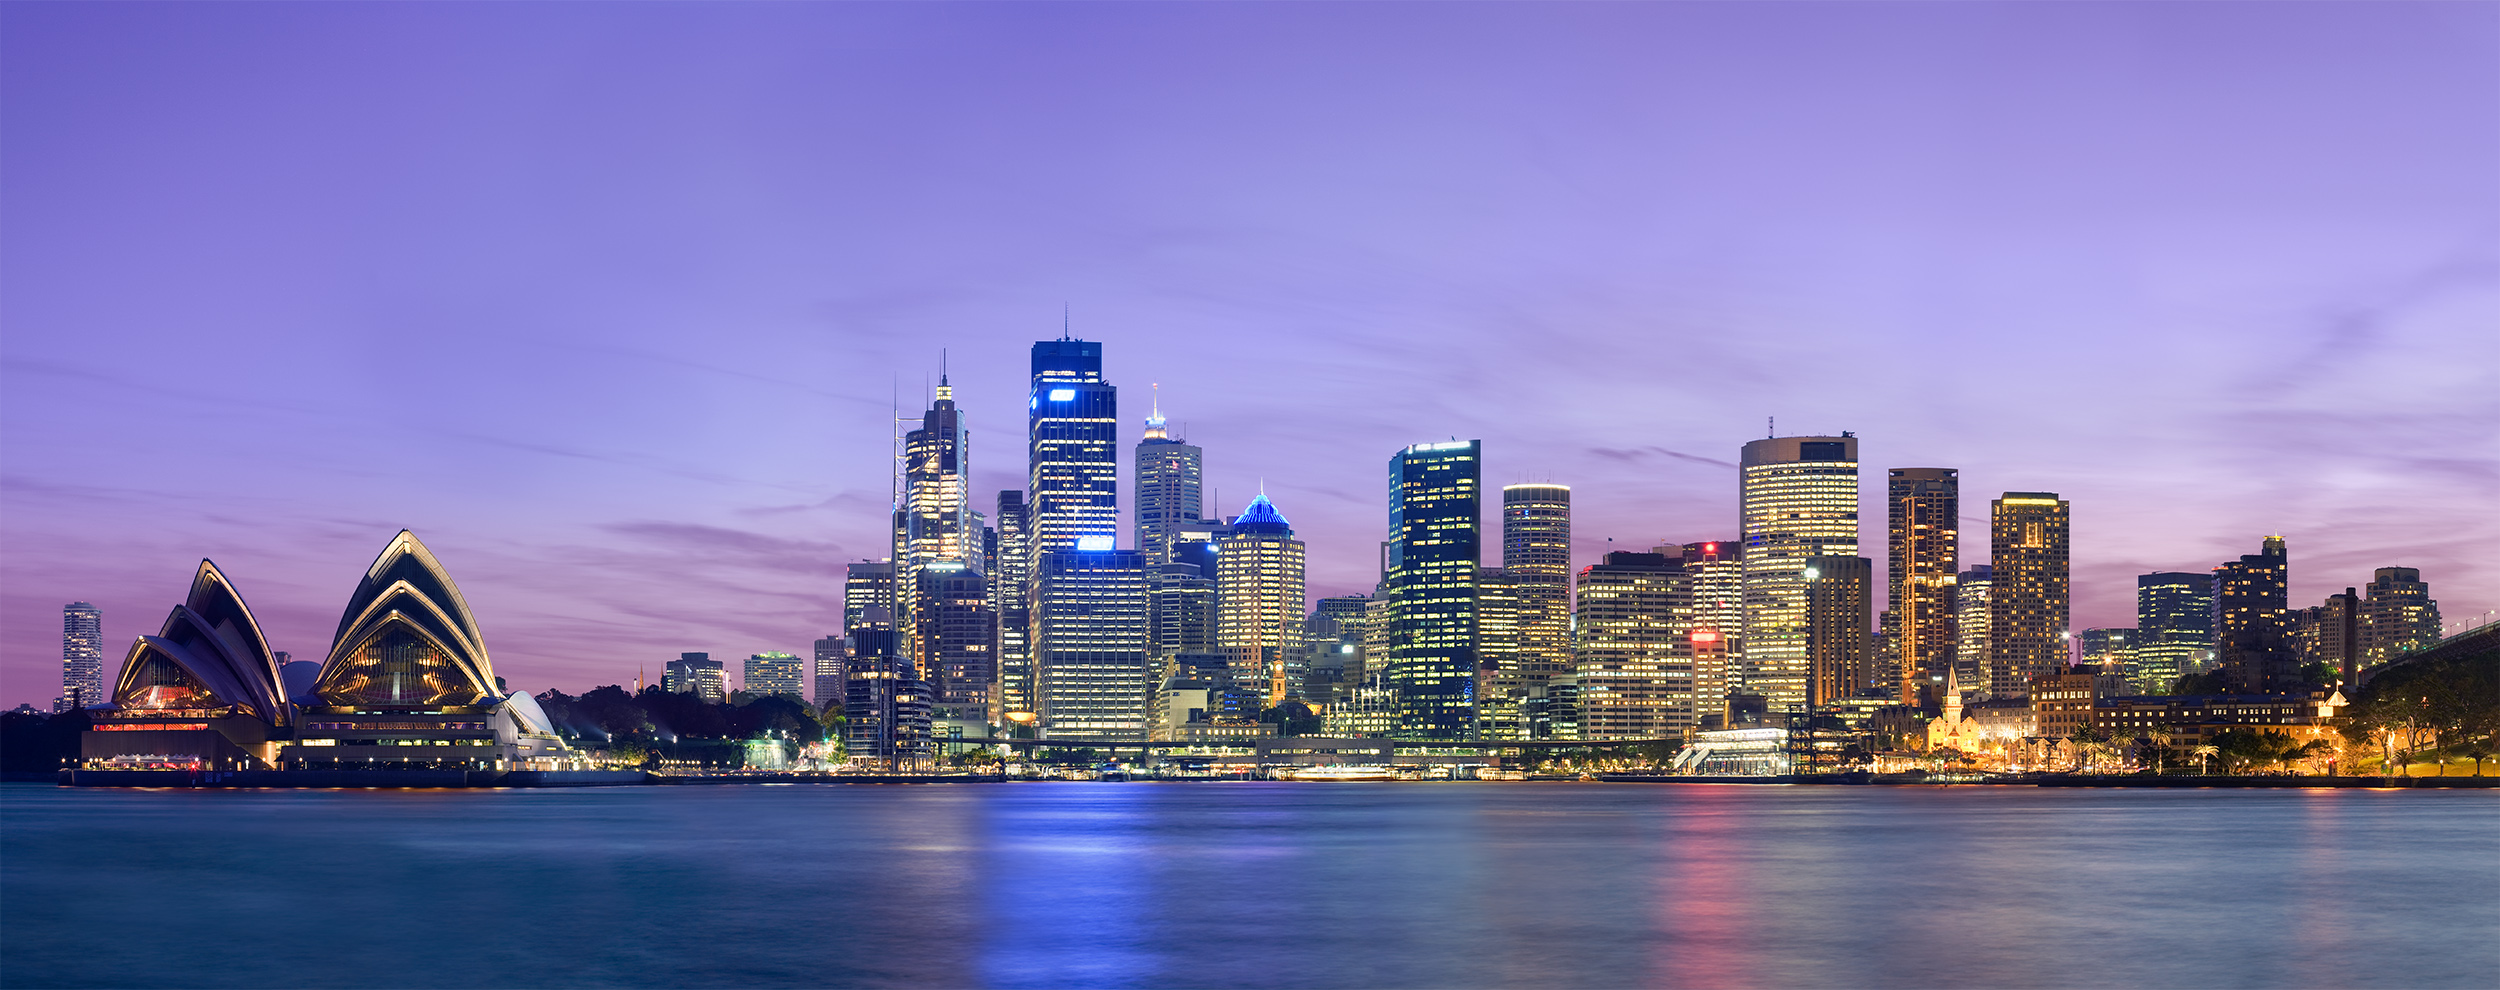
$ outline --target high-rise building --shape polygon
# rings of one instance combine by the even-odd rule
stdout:
[[[1524,704],[1528,693],[1522,673],[1522,632],[1524,605],[1520,597],[1518,580],[1503,568],[1483,567],[1479,568],[1476,585],[1477,727],[1480,738],[1490,740],[1515,740],[1529,738]]]
[[[1305,639],[1311,685],[1326,684],[1325,691],[1306,686],[1305,698],[1319,704],[1333,704],[1349,696],[1352,687],[1363,682],[1368,669],[1365,647],[1366,627],[1371,599],[1367,596],[1344,596],[1319,599],[1305,623]]]
[[[750,655],[745,662],[743,672],[743,690],[750,698],[774,695],[803,698],[802,662],[797,656],[785,652],[768,651]]]
[[[1955,594],[1957,630],[1957,645],[1954,678],[1962,691],[1975,691],[1984,699],[1988,683],[1987,664],[1990,613],[1989,596],[1993,583],[1992,568],[1987,564],[1973,564],[1957,576]]]
[[[1805,574],[1807,582],[1806,638],[1809,675],[1807,704],[1811,709],[1832,706],[1857,696],[1865,688],[1874,665],[1871,646],[1871,589],[1873,577],[1872,559],[1856,556],[1820,556],[1809,558]]]
[[[1028,530],[1031,554],[1071,551],[1098,552],[1112,550],[1119,523],[1116,492],[1117,390],[1103,378],[1101,343],[1065,338],[1034,343],[1031,355],[1032,380],[1029,407]]]
[[[2368,666],[2387,662],[2413,650],[2428,648],[2440,640],[2441,620],[2438,606],[2416,568],[2389,567],[2378,568],[2366,589],[2367,597],[2361,604],[2359,666]]]
[[[1136,516],[1136,547],[1144,553],[1149,567],[1171,561],[1171,546],[1180,523],[1202,518],[1203,452],[1199,447],[1170,436],[1157,399],[1147,420],[1143,437],[1136,447],[1134,457]]]
[[[100,608],[82,601],[64,605],[64,633],[60,699],[55,704],[55,711],[67,711],[108,702],[103,681],[103,645]]]
[[[896,771],[926,769],[933,763],[929,690],[925,682],[919,679],[910,658],[902,654],[891,611],[881,606],[868,608],[848,631],[854,649],[845,686],[844,733],[848,754],[855,763]]]
[[[1028,510],[1024,492],[1010,489],[998,492],[996,530],[998,536],[997,563],[990,582],[991,606],[997,615],[1000,704],[1004,712],[1020,716],[1031,715],[1038,703],[1033,693],[1033,673],[1030,648],[1031,626],[1030,604],[1032,564]]]
[[[1506,686],[1525,690],[1573,667],[1572,619],[1571,488],[1557,483],[1524,483],[1503,488],[1503,552],[1501,569],[1511,583],[1518,603],[1516,668],[1502,671]]]
[[[1692,610],[1692,584],[1680,558],[1659,553],[1611,552],[1579,573],[1576,591],[1576,639],[1574,675],[1578,693],[1579,739],[1658,739],[1680,737],[1694,722],[1693,680],[1688,642]]]
[[[1988,670],[1990,697],[2000,699],[2027,698],[2032,678],[2061,670],[2067,665],[2070,599],[2068,503],[2050,492],[2008,492],[1992,503],[1991,570]]]
[[[1245,651],[1255,669],[1235,671],[1236,682],[1262,692],[1265,706],[1272,707],[1299,693],[1301,681],[1302,626],[1307,604],[1305,581],[1305,546],[1263,491],[1232,521],[1226,535],[1216,547],[1217,644],[1226,651]]]
[[[2091,668],[2099,674],[2122,677],[2129,683],[2135,682],[2139,673],[2134,650],[2137,630],[2133,628],[2090,628],[2082,631],[2077,637],[2080,664]]]
[[[1085,550],[1047,551],[1036,556],[1033,649],[1039,717],[1049,737],[1145,739],[1151,689],[1155,683],[1148,659],[1145,570],[1142,553],[1132,550]]]
[[[2146,694],[2169,694],[2179,678],[2211,669],[2214,663],[2216,639],[2214,574],[2187,572],[2157,572],[2138,576],[2138,624],[2134,652],[2136,668],[2135,689]]]
[[[846,666],[850,652],[847,640],[838,633],[817,639],[813,644],[813,673],[814,703],[820,708],[830,706],[838,713],[845,701],[845,688]]]
[[[1889,471],[1889,551],[1887,577],[1888,611],[1893,615],[1887,651],[1897,658],[1899,680],[1895,690],[1902,703],[1932,712],[1939,705],[1942,686],[1955,659],[1959,644],[1955,584],[1959,569],[1958,536],[1959,517],[1958,470],[1946,468],[1896,468]]]
[[[852,628],[861,624],[871,609],[884,609],[889,624],[896,610],[895,591],[895,565],[891,560],[875,561],[864,560],[847,564],[844,591],[844,627],[846,634]]]
[[[710,703],[726,701],[727,693],[722,662],[710,658],[707,652],[687,652],[667,666],[663,684],[665,690],[671,693],[696,695],[700,700]]]
[[[2329,596],[2319,605],[2291,611],[2288,618],[2288,635],[2305,680],[2317,679],[2318,683],[2355,685],[2362,637],[2361,601],[2355,589],[2348,587],[2343,593]],[[2313,668],[2321,668],[2322,677],[2310,678]]]
[[[1400,714],[1395,736],[1426,740],[1473,738],[1476,733],[1476,581],[1481,561],[1481,440],[1453,441],[1412,445],[1393,456],[1389,464],[1390,538],[1384,553],[1386,593],[1393,606],[1385,684],[1396,694]]]
[[[1723,712],[1727,695],[1740,678],[1743,597],[1742,544],[1737,540],[1696,542],[1682,545],[1683,570],[1691,577],[1693,606],[1691,630],[1688,635],[1692,657],[1696,728],[1717,727],[1709,716]]]
[[[1800,712],[1809,703],[1806,628],[1808,558],[1858,555],[1858,442],[1852,433],[1834,437],[1784,437],[1750,441],[1742,449],[1739,496],[1744,600],[1742,689],[1763,696],[1771,711]]]
[[[923,414],[922,427],[907,434],[903,440],[902,474],[893,557],[897,624],[906,655],[925,665],[929,648],[921,640],[924,625],[920,614],[930,605],[920,596],[922,571],[933,568],[977,572],[984,559],[980,527],[969,499],[969,434],[943,375],[930,408]]]
[[[914,646],[920,651],[915,661],[920,679],[927,683],[934,732],[941,736],[980,738],[989,726],[1003,724],[999,703],[997,658],[998,620],[990,605],[984,575],[956,561],[933,561],[920,568],[917,581]]]
[[[1213,653],[1217,647],[1217,581],[1204,573],[1198,563],[1168,563],[1146,567],[1150,653],[1158,670],[1173,656]]]
[[[2243,693],[2259,694],[2290,690],[2298,680],[2296,655],[2286,637],[2288,618],[2288,554],[2284,539],[2271,535],[2262,542],[2260,552],[2217,566],[2214,572],[2215,611],[2217,631],[2217,661],[2235,689]]]

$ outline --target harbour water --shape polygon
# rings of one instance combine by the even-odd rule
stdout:
[[[2062,987],[2488,987],[2500,969],[2500,796],[2487,791],[2218,791],[1526,783],[1049,783],[1041,784],[653,787],[558,790],[119,790],[12,784],[0,789],[0,985],[41,986],[367,986]]]

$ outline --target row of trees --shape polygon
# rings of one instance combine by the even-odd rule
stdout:
[[[2500,737],[2500,649],[2442,660],[2416,662],[2387,670],[2354,697],[2343,713],[2342,736],[2359,747],[2379,749],[2383,757],[2409,762],[2416,756],[2450,753],[2474,759],[2478,775],[2483,761],[2492,757]]]

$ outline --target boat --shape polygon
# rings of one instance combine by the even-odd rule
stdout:
[[[1390,781],[1399,779],[1398,775],[1388,767],[1378,766],[1318,766],[1299,768],[1282,774],[1282,779],[1297,781]]]

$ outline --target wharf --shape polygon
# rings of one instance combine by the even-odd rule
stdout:
[[[990,774],[827,773],[822,772],[757,772],[751,773],[693,774],[652,774],[649,783],[668,785],[779,784],[906,784],[929,783],[994,783],[1008,780],[1004,775]]]
[[[215,771],[115,769],[76,769],[60,771],[57,778],[62,785],[88,787],[194,788],[531,788],[644,785],[651,776],[640,770],[616,771],[590,770],[551,771],[535,770],[496,771],[490,770],[251,770]]]

